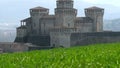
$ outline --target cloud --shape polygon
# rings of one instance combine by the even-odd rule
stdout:
[[[3,23],[1,24],[0,25],[0,30],[16,30],[16,26],[17,27],[20,25],[16,23]]]
[[[0,3],[0,10],[1,8],[0,15],[0,22],[7,22],[7,23],[11,22],[18,23],[19,26],[19,21],[28,17],[29,17],[29,9],[34,7],[39,6],[47,8],[51,9],[50,10],[50,14],[53,14],[54,13],[54,9],[56,6],[56,0],[49,0],[51,1],[47,0],[1,0]],[[78,9],[78,11],[79,15],[77,16],[84,16],[84,8],[90,7],[92,6],[96,6],[105,8],[106,13],[105,14],[106,16],[104,17],[111,18],[109,17],[112,13],[112,17],[116,18],[117,17],[117,18],[120,17],[118,12],[120,12],[119,8],[118,10],[119,6],[117,7],[110,7],[114,5],[119,5],[118,2],[119,4],[119,0],[110,0],[112,1],[106,0],[73,0],[75,1],[74,4],[76,9]],[[116,15],[117,13],[117,16]],[[4,21],[1,21],[2,20]]]
[[[120,4],[120,0],[83,0],[83,1],[94,4],[107,4],[115,6],[120,6],[119,2]]]
[[[96,0],[83,0],[86,2],[90,3],[94,3],[95,4],[99,2]]]

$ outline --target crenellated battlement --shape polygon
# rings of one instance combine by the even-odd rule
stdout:
[[[77,29],[78,28],[64,28],[60,29],[62,28],[58,28],[56,29],[51,29],[50,32],[64,32],[62,33],[66,32],[69,33],[78,32]]]

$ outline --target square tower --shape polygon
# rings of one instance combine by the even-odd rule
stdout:
[[[55,26],[58,28],[74,28],[74,21],[76,17],[77,13],[77,10],[73,8],[73,0],[57,0],[57,8],[55,8],[55,12],[56,20]]]
[[[87,8],[85,9],[85,13],[86,17],[89,17],[94,20],[93,25],[93,31],[96,32],[103,32],[103,21],[104,9],[102,8],[98,8],[100,7],[92,6],[94,7]]]
[[[35,35],[39,35],[40,31],[39,28],[40,30],[40,26],[39,19],[40,19],[44,16],[49,14],[49,9],[41,7],[37,6],[39,7],[31,8],[30,10],[31,20],[32,18],[31,22],[32,20],[32,34]]]

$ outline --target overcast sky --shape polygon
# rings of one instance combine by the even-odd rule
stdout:
[[[0,25],[0,29],[11,29],[15,28],[14,29],[19,25],[20,25],[20,22],[19,21],[25,18],[29,17],[29,9],[37,6],[45,7],[50,9],[50,14],[54,14],[54,9],[56,6],[56,0],[1,0],[0,3],[0,23],[3,23],[1,24]],[[92,6],[96,6],[100,7],[105,8],[104,20],[105,19],[113,19],[120,18],[120,0],[74,0],[74,8],[78,9],[78,16],[84,16],[84,8],[87,8]],[[6,27],[8,28],[3,28]]]

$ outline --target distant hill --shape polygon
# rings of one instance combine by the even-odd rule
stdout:
[[[109,20],[104,20],[104,30],[116,31],[120,31],[120,17],[119,19]]]
[[[15,38],[16,35],[16,31],[14,30],[0,30],[0,42],[13,42]]]

